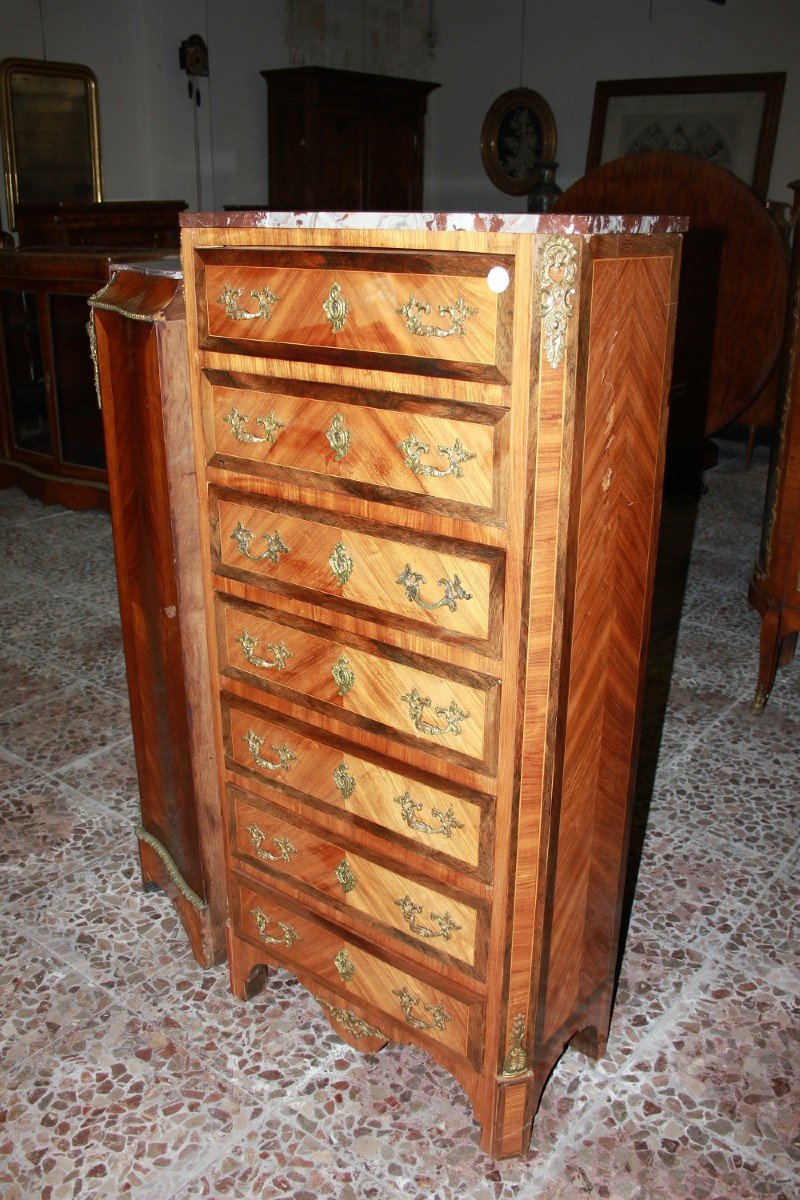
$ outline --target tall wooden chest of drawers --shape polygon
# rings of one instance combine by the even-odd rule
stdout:
[[[264,979],[264,965],[287,967],[314,993],[342,1038],[371,1051],[390,1039],[420,1043],[458,1078],[471,1099],[486,1149],[498,1157],[524,1152],[546,1076],[570,1039],[598,1053],[608,1030],[659,510],[681,223],[669,219],[245,213],[183,217],[183,261],[213,678],[217,680],[216,728],[219,786],[226,819],[232,990],[243,997]]]

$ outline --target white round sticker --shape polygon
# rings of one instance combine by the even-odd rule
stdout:
[[[508,271],[503,267],[498,265],[491,268],[487,274],[486,281],[488,286],[491,291],[498,294],[503,292],[508,288],[510,281],[510,277]]]

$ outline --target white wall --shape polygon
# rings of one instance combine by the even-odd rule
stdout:
[[[522,85],[542,94],[554,112],[558,134],[559,182],[563,188],[583,174],[596,80],[746,72],[787,71],[787,78],[769,195],[780,200],[791,199],[785,184],[800,177],[800,0],[729,0],[725,7],[700,0],[647,0],[494,0],[436,0],[440,45],[434,61],[434,76],[443,86],[431,96],[425,206],[524,210],[526,197],[504,196],[486,178],[480,155],[480,130],[487,108],[501,92]]]
[[[787,182],[800,176],[800,0],[729,0],[724,7],[701,0],[439,0],[433,0],[436,46],[428,47],[431,0],[40,0],[26,0],[0,0],[0,56],[60,59],[90,65],[99,79],[105,198],[181,198],[198,207],[193,112],[178,60],[178,44],[194,32],[203,35],[209,47],[210,77],[199,81],[202,103],[197,115],[202,207],[267,202],[266,87],[259,70],[317,60],[324,46],[326,64],[414,75],[441,83],[429,99],[425,203],[427,208],[522,210],[526,198],[506,196],[490,183],[480,160],[480,131],[486,111],[498,94],[521,84],[541,92],[553,110],[558,128],[559,183],[564,187],[583,173],[595,83],[599,79],[669,75],[786,70],[787,82],[769,195],[788,200]]]

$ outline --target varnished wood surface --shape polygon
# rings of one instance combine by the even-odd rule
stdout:
[[[762,619],[759,647],[759,667],[752,708],[755,713],[762,713],[770,695],[779,666],[788,665],[794,656],[800,623],[800,236],[797,221],[800,211],[800,185],[794,183],[795,201],[790,300],[784,334],[779,389],[780,403],[776,445],[773,452],[764,511],[762,541],[756,565],[749,584],[748,599]]]
[[[557,201],[556,211],[600,213],[635,212],[683,214],[690,218],[690,229],[685,238],[675,346],[674,382],[687,390],[676,394],[670,439],[683,443],[711,434],[738,418],[758,397],[775,368],[781,344],[787,289],[786,255],[777,226],[755,193],[727,170],[703,159],[666,152],[627,156],[602,165],[573,184]]]
[[[184,242],[197,467],[211,520],[203,547],[211,659],[222,690],[216,719],[218,780],[228,816],[232,988],[244,996],[260,963],[288,965],[311,990],[370,1024],[372,1032],[350,1039],[375,1049],[385,1037],[418,1040],[456,1074],[472,1099],[487,1151],[499,1157],[523,1152],[546,1076],[573,1034],[602,1045],[607,1029],[619,899],[661,476],[676,286],[677,237],[630,235],[564,238],[577,270],[563,356],[553,363],[541,294],[565,276],[545,273],[547,237],[414,231],[265,229],[187,227]],[[297,308],[278,342],[262,336],[281,306],[249,334],[210,338],[209,269],[237,276],[259,257],[285,273],[285,295],[304,294],[316,328],[317,285],[340,253],[341,277],[373,290],[377,273],[477,281],[473,262],[505,264],[514,283],[497,305],[495,366],[408,345],[403,352],[382,319],[369,331],[357,324],[348,352],[310,331]],[[479,461],[492,478],[491,509],[442,478],[427,496],[396,483],[396,465],[363,457],[350,478],[324,442],[331,411],[385,452],[405,416],[458,423],[499,438]],[[453,570],[479,603],[480,625],[462,625],[462,604],[408,614],[399,577],[407,562],[431,584]],[[409,730],[393,699],[399,682],[407,696],[415,682],[441,720],[452,696],[468,715],[458,735]],[[425,896],[418,919],[430,923],[443,907],[462,928],[452,946],[396,923],[394,880],[407,880]],[[228,405],[245,396],[265,399],[266,411],[285,423],[270,446],[236,443]],[[332,880],[341,855],[368,881],[364,901]],[[387,1000],[400,978],[418,1001],[419,1027]],[[342,944],[355,962],[357,950],[372,956],[348,983],[331,964]],[[347,582],[333,581],[329,559],[338,539],[354,562]],[[332,669],[341,654],[356,678],[341,695]],[[430,831],[448,810],[459,823],[448,838]],[[266,941],[253,915],[259,896],[269,903]],[[293,926],[300,939],[270,941],[281,920]],[[426,1027],[438,1003],[451,1015],[442,1029]],[[412,829],[400,803],[406,791],[417,808],[404,810],[430,829]],[[253,535],[241,555],[237,522]],[[466,570],[484,572],[474,593]],[[419,567],[410,555],[435,555]],[[473,726],[476,698],[484,714]]]
[[[184,923],[197,960],[207,966],[224,956],[223,930],[225,895],[219,865],[222,855],[221,817],[208,773],[212,728],[201,574],[198,568],[199,526],[194,468],[187,425],[189,414],[185,323],[180,280],[121,272],[97,299],[94,313],[107,452],[117,579],[143,828],[169,856],[178,878],[150,843],[140,842],[144,882],[155,882],[170,895]]]

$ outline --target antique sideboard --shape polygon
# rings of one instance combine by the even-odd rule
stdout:
[[[524,1152],[546,1077],[569,1041],[596,1055],[604,1049],[610,1017],[659,515],[682,222],[667,218],[532,216],[229,213],[184,215],[182,250],[197,492],[198,580],[205,606],[206,661],[181,664],[191,687],[209,690],[214,802],[224,817],[225,849],[212,865],[228,894],[228,949],[232,989],[242,998],[263,983],[269,965],[288,968],[311,990],[341,1037],[368,1051],[395,1039],[422,1045],[457,1077],[472,1101],[486,1150],[499,1158]]]

